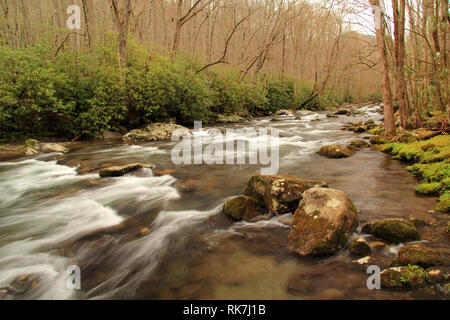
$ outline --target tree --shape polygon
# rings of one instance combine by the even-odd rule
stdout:
[[[128,34],[132,9],[131,0],[123,0],[122,4],[123,5],[119,6],[119,0],[110,0],[113,13],[116,30],[119,34],[119,53],[122,64],[126,63],[127,57],[127,44]]]
[[[395,126],[393,110],[392,98],[392,94],[390,85],[389,70],[388,62],[386,53],[385,36],[385,30],[384,11],[380,4],[380,0],[370,0],[373,10],[375,24],[377,44],[381,62],[383,69],[384,80],[383,87],[383,95],[384,111],[385,135],[392,135],[395,131]]]

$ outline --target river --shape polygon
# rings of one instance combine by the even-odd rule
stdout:
[[[363,266],[352,262],[355,258],[346,251],[328,259],[302,259],[287,250],[288,226],[281,222],[287,215],[256,223],[232,222],[221,214],[221,205],[231,196],[242,194],[249,177],[260,169],[255,165],[174,165],[170,158],[175,142],[158,142],[133,145],[122,143],[93,143],[85,142],[66,155],[50,154],[0,163],[0,287],[19,280],[26,289],[22,295],[3,295],[3,299],[415,299],[436,298],[437,293],[429,290],[400,291],[368,290],[366,286],[367,275]],[[331,187],[345,191],[360,212],[360,222],[383,217],[406,217],[412,213],[428,211],[436,205],[436,198],[415,196],[414,188],[416,181],[405,169],[405,165],[380,152],[365,149],[346,159],[328,159],[315,154],[321,146],[329,144],[345,144],[357,138],[356,133],[340,130],[343,124],[350,121],[382,120],[376,108],[364,107],[364,115],[327,118],[325,112],[306,115],[299,120],[289,119],[278,122],[260,119],[237,125],[220,126],[216,129],[247,127],[279,129],[280,135],[280,173],[327,181]],[[143,169],[136,173],[117,178],[100,179],[98,174],[89,173],[89,168],[135,162],[154,164],[156,170],[174,170],[157,177],[151,169]],[[81,270],[81,290],[71,290],[66,287],[66,267],[77,264]],[[386,248],[386,260],[396,248]],[[257,139],[247,138],[252,143],[264,143]]]

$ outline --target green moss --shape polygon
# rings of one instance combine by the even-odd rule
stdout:
[[[386,148],[392,155],[397,156],[402,160],[411,161],[418,163],[431,163],[443,161],[450,158],[450,136],[441,135],[425,141],[418,141],[410,143],[390,143]]]
[[[416,176],[422,178],[425,182],[429,183],[436,182],[440,182],[443,180],[450,178],[450,163],[446,161],[444,162],[433,163],[427,164],[415,164],[412,166],[407,167],[407,170]]]
[[[416,228],[411,222],[404,219],[385,219],[383,220],[377,221],[366,224],[362,229],[362,232],[374,235],[390,242],[396,243],[420,240],[420,235]]]
[[[407,268],[403,268],[402,271],[400,278],[401,283],[406,287],[410,287],[415,285],[417,284],[426,283],[429,278],[429,275],[426,270],[419,266],[415,265],[408,265],[408,267]]]
[[[439,200],[440,202],[436,209],[437,210],[445,212],[450,212],[450,192],[446,191],[443,195],[442,194]]]
[[[438,194],[441,189],[441,183],[439,182],[435,182],[433,183],[425,183],[421,184],[416,187],[416,192],[423,195],[433,195]]]
[[[380,135],[384,133],[384,128],[381,126],[375,126],[375,127],[367,131],[370,134],[376,135]]]

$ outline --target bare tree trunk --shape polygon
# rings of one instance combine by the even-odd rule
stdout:
[[[383,67],[384,80],[383,87],[383,93],[384,113],[385,135],[392,135],[395,131],[395,127],[393,110],[392,99],[392,95],[390,86],[389,71],[388,62],[386,54],[386,50],[384,30],[385,26],[383,14],[380,8],[379,0],[370,0],[373,8],[374,14],[376,33],[377,44],[381,62]]]
[[[118,0],[110,0],[112,9],[113,10],[116,29],[119,34],[119,53],[122,64],[125,64],[127,59],[127,43],[128,33],[130,21],[132,10],[131,0],[124,0],[125,2],[121,9],[118,4]]]
[[[400,125],[405,130],[408,124],[409,108],[407,94],[407,89],[405,77],[405,57],[406,53],[405,48],[405,0],[393,0],[394,22],[395,48],[395,58],[396,62],[395,66],[396,88],[396,96],[399,101]]]

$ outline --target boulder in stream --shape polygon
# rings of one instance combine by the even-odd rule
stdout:
[[[69,152],[69,149],[62,145],[57,143],[46,143],[41,146],[40,150],[45,153],[65,153]]]
[[[264,209],[259,201],[251,197],[245,196],[239,196],[226,201],[222,211],[229,217],[236,221],[246,220],[244,221],[252,222],[255,217],[264,215],[266,213]]]
[[[303,256],[323,256],[335,254],[344,247],[350,236],[354,231],[358,224],[357,212],[353,203],[343,191],[325,188],[313,188],[304,192],[303,199],[300,204],[294,215],[293,223],[293,227],[289,236],[290,248],[295,252]]]
[[[100,177],[119,177],[131,172],[144,168],[153,168],[153,165],[149,165],[137,163],[132,163],[134,164],[130,164],[121,166],[113,166],[102,169],[99,173]]]
[[[245,192],[245,195],[255,198],[263,204],[272,214],[277,215],[295,211],[298,206],[299,202],[302,198],[303,193],[310,188],[319,187],[327,187],[327,183],[325,181],[317,180],[308,180],[299,178],[294,176],[284,175],[260,175],[258,174],[251,177],[248,182]]]
[[[367,148],[371,145],[370,144],[363,140],[354,140],[350,142],[350,143],[347,147],[350,149],[354,150],[358,150],[362,148]]]
[[[362,232],[365,233],[374,235],[389,242],[396,243],[414,241],[420,240],[420,236],[415,226],[409,221],[405,219],[399,218],[391,218],[375,221],[369,222],[362,227]]]
[[[122,140],[127,141],[138,141],[142,142],[155,141],[164,141],[171,140],[173,133],[179,136],[188,135],[192,135],[190,130],[182,126],[176,124],[170,123],[152,123],[142,128],[133,130],[129,132],[122,137]]]
[[[440,254],[438,250],[432,248],[419,245],[409,245],[403,247],[399,249],[398,253],[398,257],[396,261],[399,265],[405,266],[410,265],[418,265],[424,268],[435,266],[443,264],[443,259]]]
[[[420,266],[412,265],[401,267],[394,267],[386,269],[381,272],[381,286],[387,288],[408,288],[421,286],[426,285],[428,280],[429,276],[428,272]]]
[[[369,244],[366,240],[361,237],[356,237],[351,243],[349,247],[349,251],[354,255],[359,256],[366,256],[370,254],[371,253],[371,249]]]
[[[318,154],[324,156],[328,158],[345,158],[350,157],[355,154],[355,152],[349,148],[337,145],[330,145],[326,146],[323,146],[318,152]]]

